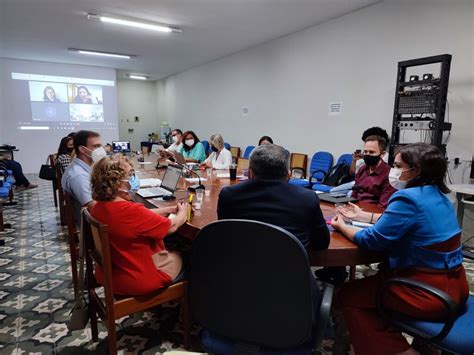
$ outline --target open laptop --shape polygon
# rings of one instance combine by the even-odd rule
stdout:
[[[177,185],[182,173],[182,167],[174,164],[169,164],[165,173],[162,181],[160,186],[156,187],[141,189],[137,190],[137,194],[145,198],[159,197],[162,196],[173,195],[176,190]]]
[[[173,152],[175,158],[174,159],[175,162],[182,165],[186,164],[186,160],[183,155],[184,154],[174,151],[176,152]],[[158,169],[167,167],[170,164],[166,161],[162,161],[164,162],[159,162],[157,166],[155,167]]]
[[[357,201],[357,199],[353,197],[347,196],[347,194],[345,193],[322,193],[317,195],[321,201],[337,204],[335,203],[344,203],[353,202]]]
[[[112,144],[112,149],[114,153],[129,153],[131,150],[130,145],[130,141],[113,141]]]

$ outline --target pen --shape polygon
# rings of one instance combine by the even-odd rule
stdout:
[[[190,194],[189,196],[189,200],[188,215],[187,221],[190,222],[191,218],[192,210],[192,203],[194,195]]]

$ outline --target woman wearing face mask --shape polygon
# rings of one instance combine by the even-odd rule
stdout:
[[[193,131],[188,131],[183,134],[183,138],[184,144],[182,148],[177,151],[182,153],[185,158],[187,162],[194,162],[201,163],[206,159],[206,155],[204,147],[196,135]]]
[[[59,146],[58,149],[56,161],[57,165],[58,163],[61,174],[64,174],[64,172],[69,165],[71,160],[73,156],[74,149],[73,138],[72,136],[69,136],[62,138]]]
[[[387,209],[382,215],[365,212],[353,204],[338,211],[345,217],[370,222],[376,222],[374,226],[362,230],[346,225],[340,215],[333,218],[332,226],[362,248],[387,252],[389,259],[388,265],[379,268],[378,274],[352,282],[342,289],[338,300],[348,327],[356,354],[418,354],[410,346],[400,332],[388,325],[378,314],[375,303],[376,293],[385,280],[398,276],[414,279],[428,284],[447,293],[457,303],[461,305],[465,302],[469,292],[464,269],[462,265],[461,242],[461,232],[451,203],[445,195],[449,190],[444,182],[447,169],[445,158],[438,148],[424,143],[417,143],[400,147],[396,153],[394,165],[389,174],[391,185],[398,190],[390,199]],[[384,295],[385,306],[395,311],[422,319],[435,321],[444,319],[445,308],[438,299],[421,291],[392,286]]]
[[[162,208],[155,210],[147,209],[142,204],[131,202],[131,190],[135,183],[133,179],[134,173],[131,165],[127,158],[122,156],[104,157],[93,166],[91,177],[92,197],[97,201],[92,208],[91,212],[92,216],[102,223],[108,225],[113,272],[113,286],[115,294],[137,296],[147,294],[170,284],[180,276],[182,271],[182,261],[179,253],[166,250],[163,239],[174,232],[186,222],[187,205],[179,202],[177,207]],[[101,270],[96,267],[96,276],[99,283],[104,279]],[[177,213],[173,218],[166,217],[170,213]]]
[[[211,136],[209,141],[211,145],[212,152],[209,156],[204,162],[203,164],[205,167],[209,167],[215,169],[228,169],[232,163],[232,155],[230,151],[225,148],[224,143],[222,136],[218,134],[215,134]]]

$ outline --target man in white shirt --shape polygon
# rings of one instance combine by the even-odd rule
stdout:
[[[182,148],[183,144],[182,140],[183,138],[183,132],[179,129],[175,129],[171,131],[171,135],[173,143],[165,150],[168,152],[173,152],[177,151]]]

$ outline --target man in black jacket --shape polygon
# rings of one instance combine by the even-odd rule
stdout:
[[[278,145],[269,144],[257,147],[250,156],[249,169],[249,181],[226,187],[221,190],[217,207],[218,219],[249,219],[269,223],[281,227],[294,235],[308,251],[309,248],[320,250],[325,249],[329,246],[329,232],[320,207],[317,195],[314,191],[288,184],[288,180],[290,175],[289,166],[290,153]]]

